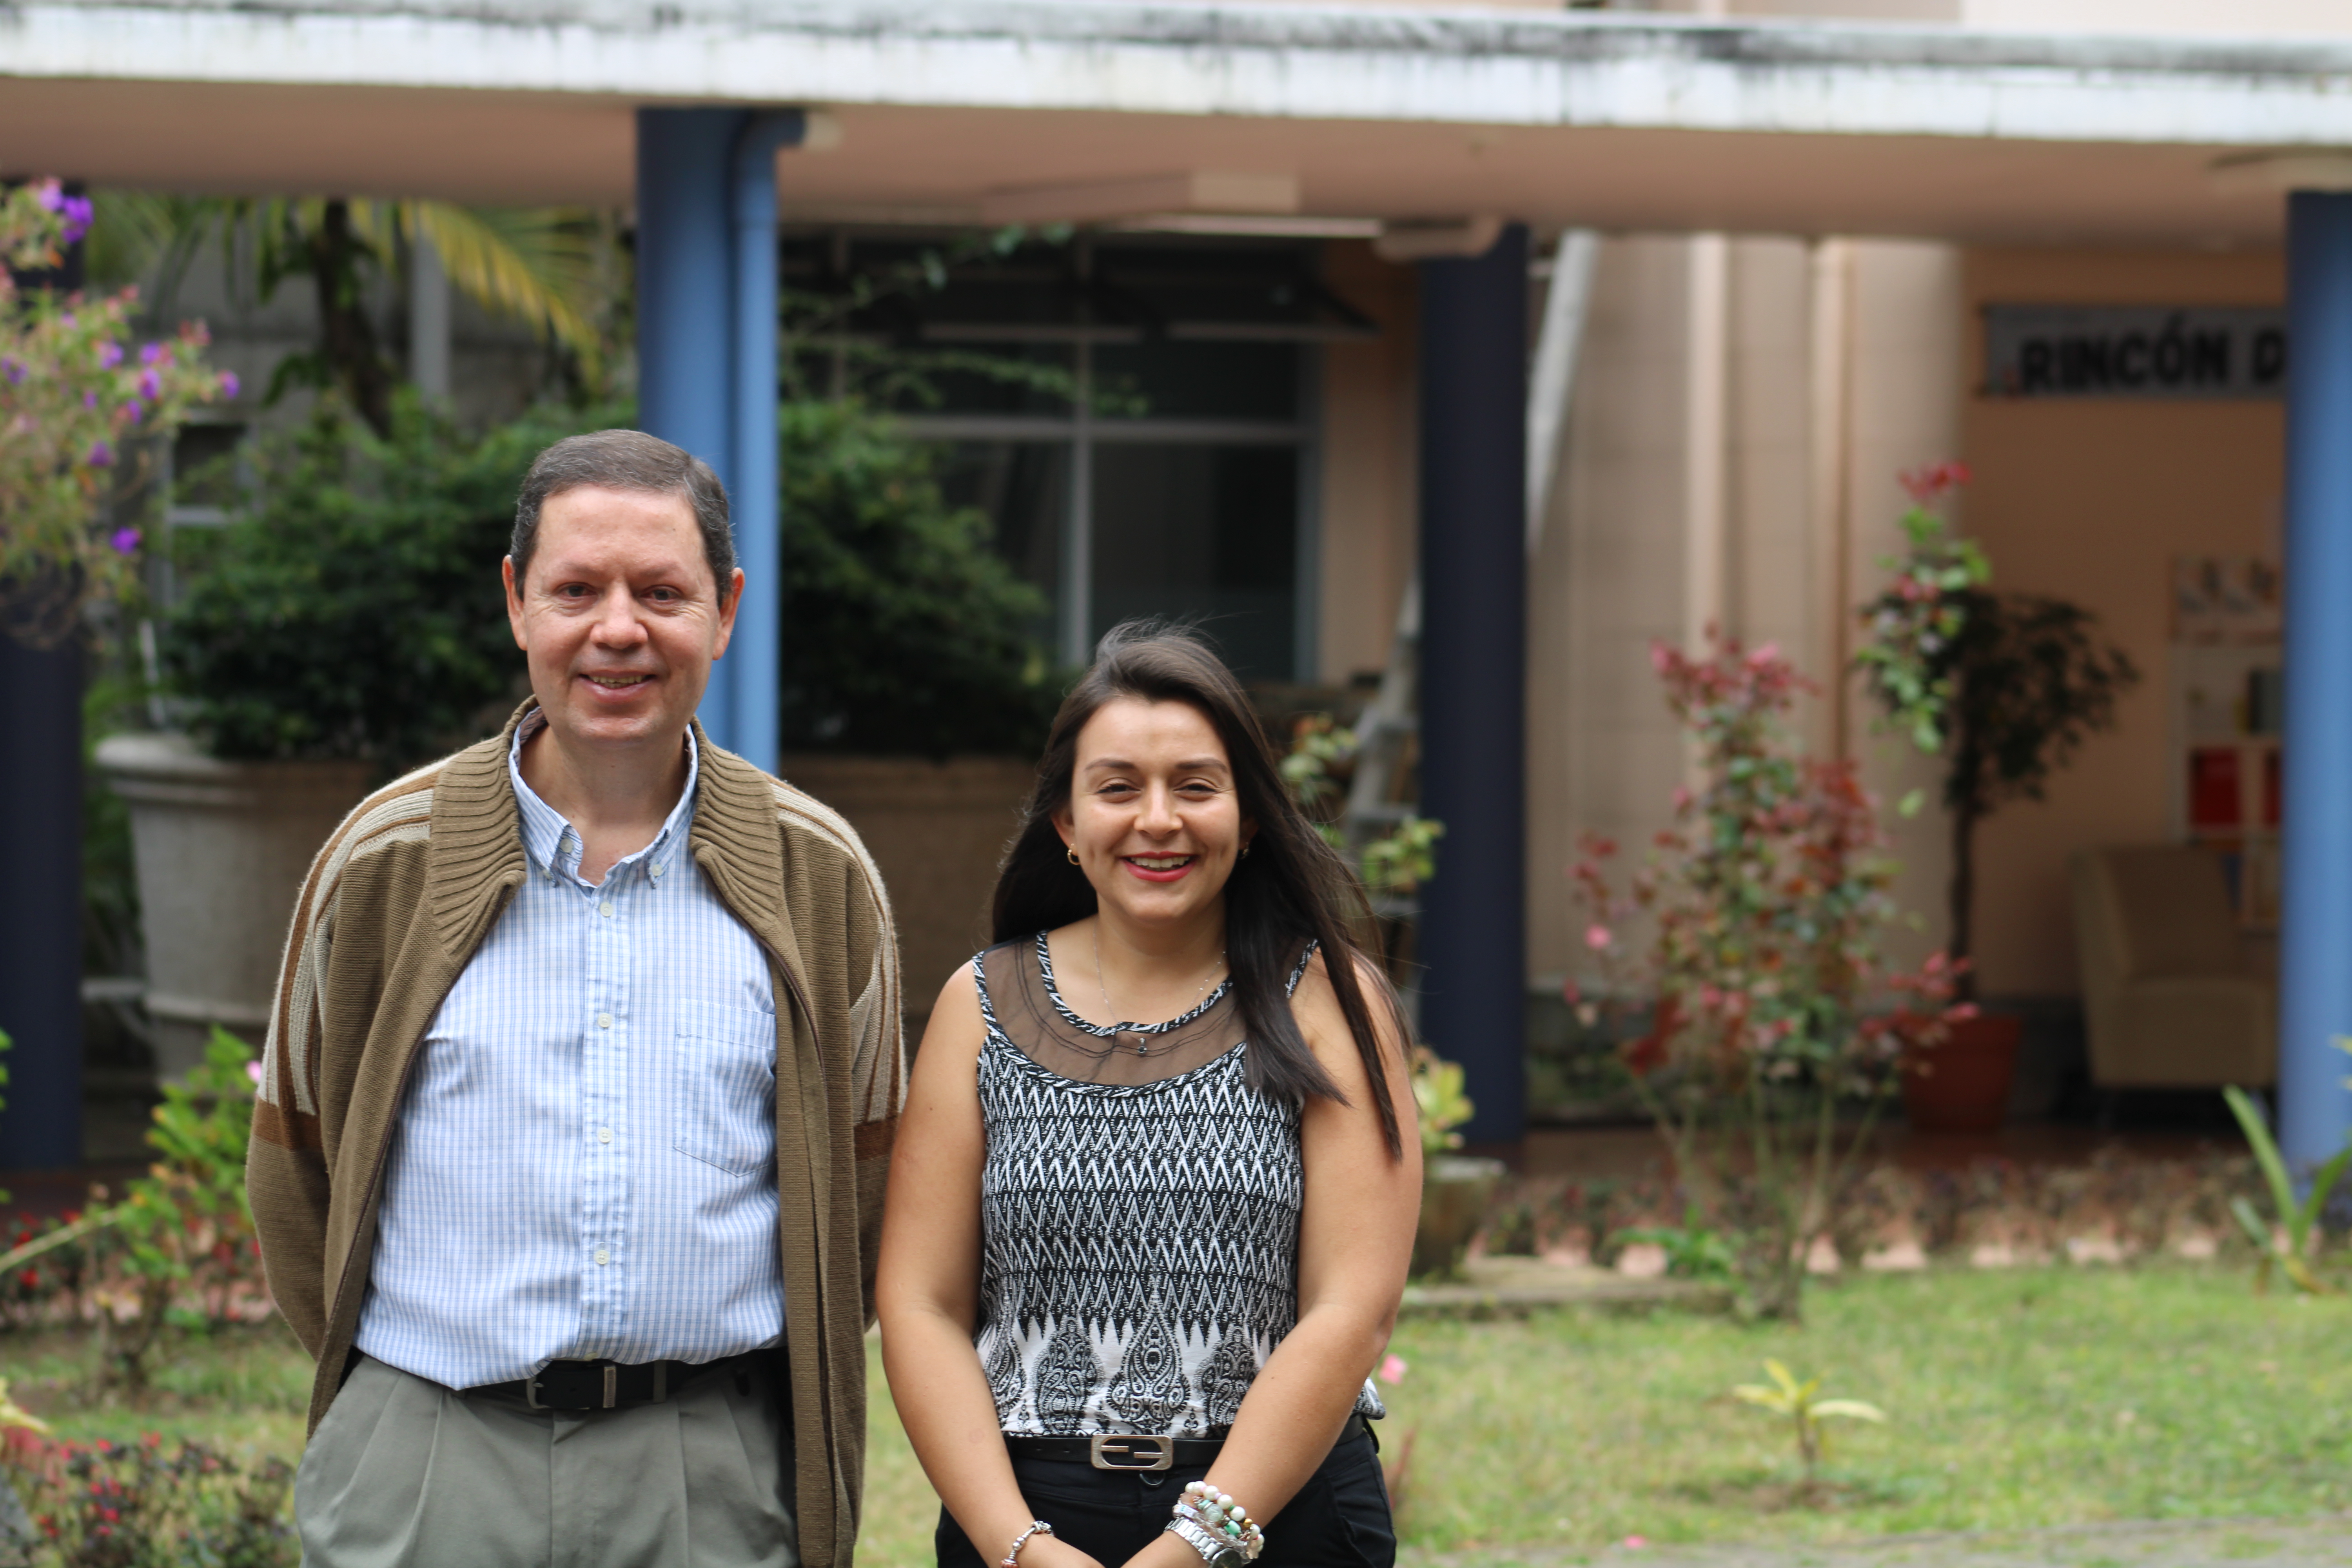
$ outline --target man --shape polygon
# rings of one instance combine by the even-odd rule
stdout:
[[[523,484],[503,580],[533,693],[500,734],[388,785],[354,810],[319,855],[299,900],[269,1026],[247,1173],[265,1266],[279,1308],[319,1364],[295,1505],[307,1563],[318,1567],[849,1565],[863,1474],[865,1349],[882,1191],[903,1085],[895,939],[880,879],[852,830],[834,813],[710,742],[691,720],[741,595],[722,489],[707,465],[647,435],[614,429],[562,441],[542,452]]]

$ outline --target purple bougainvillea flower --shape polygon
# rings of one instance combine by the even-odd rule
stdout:
[[[38,190],[37,198],[42,207],[52,212],[58,212],[62,210],[65,198],[61,187],[57,181],[52,180],[44,183]]]
[[[95,409],[99,403],[99,396],[95,390],[86,391],[83,401],[86,408]]]
[[[100,345],[99,356],[100,367],[104,369],[111,369],[121,363],[124,357],[124,352],[121,344],[110,341]]]
[[[122,405],[125,425],[136,425],[140,422],[145,411],[145,405],[134,397]]]
[[[140,395],[151,401],[160,397],[161,389],[160,377],[157,372],[151,368],[142,372],[138,382]]]
[[[115,453],[110,443],[101,440],[92,445],[86,458],[87,464],[93,467],[110,467],[115,459]]]
[[[220,384],[223,395],[233,400],[239,395],[240,381],[234,372],[223,372]]]
[[[12,357],[0,357],[0,372],[11,384],[21,384],[26,374],[26,366]]]
[[[142,537],[140,530],[132,527],[126,527],[117,531],[110,536],[110,542],[118,554],[127,556],[134,552],[140,545]]]
[[[140,361],[142,365],[153,365],[165,351],[162,343],[151,342],[142,345],[140,353]]]

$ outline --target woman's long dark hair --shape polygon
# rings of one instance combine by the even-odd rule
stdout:
[[[1249,1049],[1245,1063],[1253,1089],[1295,1104],[1315,1097],[1348,1102],[1299,1032],[1284,987],[1307,938],[1319,942],[1326,970],[1366,1070],[1385,1142],[1392,1156],[1402,1156],[1401,1132],[1361,974],[1381,973],[1362,961],[1366,944],[1356,934],[1374,929],[1363,888],[1345,861],[1305,817],[1287,791],[1265,731],[1240,685],[1202,638],[1187,630],[1136,620],[1113,628],[1098,646],[1095,662],[1063,702],[1053,722],[1018,833],[1000,869],[992,903],[993,941],[1002,943],[1066,925],[1097,912],[1097,896],[1081,868],[1070,863],[1054,818],[1071,800],[1078,735],[1100,707],[1118,698],[1182,702],[1200,711],[1218,732],[1233,769],[1242,814],[1257,826],[1249,857],[1237,860],[1225,886],[1226,959]],[[1375,981],[1376,997],[1403,1039],[1406,1028],[1395,997],[1383,979]]]

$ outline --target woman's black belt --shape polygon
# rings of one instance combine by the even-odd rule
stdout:
[[[1004,1441],[1013,1458],[1084,1462],[1104,1470],[1148,1472],[1211,1466],[1222,1451],[1224,1437],[1197,1438],[1122,1434],[1101,1434],[1086,1436],[1040,1436],[1007,1434]],[[1361,1414],[1351,1414],[1336,1442],[1345,1442],[1369,1431]]]

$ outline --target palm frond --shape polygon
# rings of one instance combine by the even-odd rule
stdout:
[[[599,288],[593,220],[584,211],[569,208],[472,208],[441,202],[410,201],[397,204],[399,223],[411,234],[432,242],[452,283],[485,309],[523,321],[572,350],[591,368],[601,362],[604,343],[593,318]],[[381,223],[387,213],[370,212],[370,224]]]

